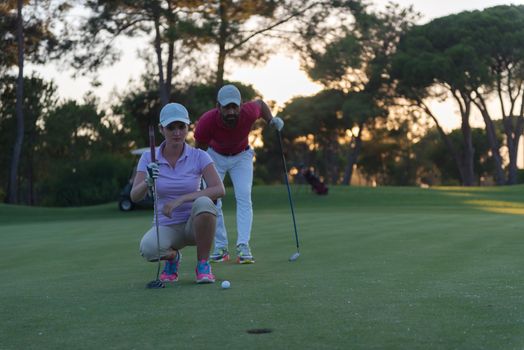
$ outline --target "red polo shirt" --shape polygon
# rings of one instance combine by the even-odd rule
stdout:
[[[194,136],[197,142],[207,144],[217,152],[223,154],[236,154],[246,149],[248,145],[248,137],[253,125],[257,119],[262,117],[260,104],[255,101],[245,103],[240,106],[240,115],[237,125],[233,128],[226,127],[221,118],[218,108],[213,109],[203,114],[199,119],[196,125]]]

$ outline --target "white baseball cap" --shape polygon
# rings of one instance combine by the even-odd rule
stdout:
[[[230,85],[224,85],[218,92],[217,98],[218,102],[221,106],[226,106],[231,103],[238,105],[236,106],[240,106],[241,102],[241,95],[239,90],[233,85],[229,84]]]
[[[165,127],[173,122],[178,121],[182,122],[189,125],[190,121],[187,109],[182,105],[178,103],[167,103],[162,109],[160,113],[160,124]]]

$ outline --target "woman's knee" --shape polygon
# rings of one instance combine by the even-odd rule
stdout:
[[[196,217],[197,216],[201,214],[206,213],[210,214],[216,217],[217,213],[217,208],[216,206],[210,198],[206,196],[203,196],[196,199],[193,204],[193,213]]]
[[[140,245],[140,253],[146,260],[151,261],[156,261],[158,258],[158,250],[157,243],[150,239],[147,239],[147,237],[144,237],[141,242]]]

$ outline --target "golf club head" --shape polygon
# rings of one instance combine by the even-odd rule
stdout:
[[[297,252],[293,254],[289,259],[290,262],[296,261],[300,255],[300,254],[301,253]]]
[[[159,280],[158,279],[153,281],[152,281],[147,284],[146,287],[148,289],[158,289],[165,288],[165,284]]]

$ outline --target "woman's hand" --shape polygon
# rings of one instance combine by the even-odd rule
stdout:
[[[169,202],[164,205],[162,211],[164,215],[170,218],[172,217],[172,213],[174,209],[175,209],[184,203],[184,200],[181,198],[179,198],[175,200]]]

